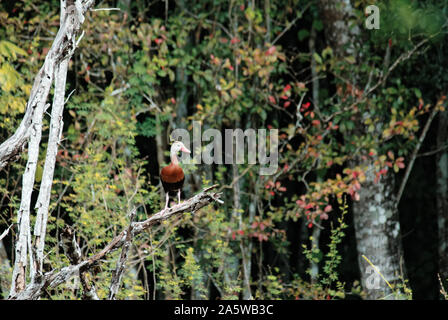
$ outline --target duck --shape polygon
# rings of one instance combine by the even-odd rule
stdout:
[[[170,159],[171,161],[169,165],[162,168],[160,174],[160,179],[166,195],[165,210],[168,208],[169,198],[169,193],[177,192],[178,203],[180,203],[181,193],[185,178],[183,170],[179,164],[178,155],[180,151],[189,154],[192,152],[180,141],[176,141],[171,145],[170,152]]]

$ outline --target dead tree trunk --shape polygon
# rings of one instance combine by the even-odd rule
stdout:
[[[36,77],[27,105],[27,109],[21,124],[14,135],[0,146],[0,167],[4,167],[8,162],[15,157],[28,141],[28,160],[22,179],[22,190],[21,201],[18,216],[18,235],[15,244],[15,259],[10,291],[10,297],[24,290],[26,286],[28,270],[32,283],[41,272],[49,201],[51,190],[57,148],[62,128],[62,113],[64,102],[65,85],[68,63],[77,45],[77,35],[85,18],[84,13],[93,5],[94,1],[67,0],[61,0],[60,28],[48,53],[43,66]],[[36,237],[34,247],[32,244],[30,218],[31,197],[34,186],[37,163],[42,132],[42,119],[47,106],[46,102],[54,77],[56,82],[49,141],[43,176],[37,204],[38,213],[34,232]]]

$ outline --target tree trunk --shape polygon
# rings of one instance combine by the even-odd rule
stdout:
[[[376,183],[374,181],[374,171],[370,166],[366,175],[366,180],[359,191],[360,200],[353,203],[353,214],[359,265],[361,277],[361,282],[367,294],[367,299],[394,298],[391,294],[391,290],[386,282],[383,280],[378,272],[390,283],[398,280],[402,272],[400,267],[402,260],[402,249],[400,233],[400,226],[393,187],[393,176],[390,174]],[[364,257],[374,264],[377,270],[374,269]]]
[[[399,268],[402,260],[402,252],[400,232],[400,226],[393,187],[394,183],[393,175],[389,173],[387,178],[374,182],[375,175],[373,166],[359,159],[351,162],[351,167],[359,166],[363,167],[367,166],[366,180],[359,192],[359,201],[354,201],[353,208],[354,224],[357,242],[358,259],[363,287],[367,293],[366,299],[395,298],[390,295],[391,289],[378,272],[390,283],[397,279],[398,275],[404,273],[404,268]],[[325,32],[327,40],[332,47],[336,55],[342,58],[347,55],[357,55],[353,44],[360,28],[350,28],[348,22],[353,10],[349,0],[339,1],[321,0],[319,4],[325,27]],[[364,134],[363,124],[359,121],[355,129],[360,134]],[[348,76],[354,85],[359,80],[356,73]],[[370,260],[375,265],[374,269],[364,257]]]
[[[437,138],[437,149],[443,149],[443,151],[437,154],[436,161],[436,175],[437,179],[436,186],[436,198],[438,221],[438,243],[439,265],[439,271],[441,279],[446,283],[448,280],[448,152],[445,145],[448,143],[448,111],[444,111],[439,114],[439,118]]]

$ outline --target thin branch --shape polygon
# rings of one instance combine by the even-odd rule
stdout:
[[[131,246],[133,238],[132,237],[133,225],[133,221],[136,215],[136,208],[133,208],[130,214],[130,224],[126,232],[126,238],[122,247],[122,251],[119,259],[117,262],[117,266],[112,275],[112,279],[110,288],[109,299],[114,300],[116,299],[116,295],[120,287],[121,282],[122,278],[125,268],[128,256],[129,249]]]
[[[90,9],[90,11],[96,12],[97,11],[121,11],[121,9],[119,8],[98,8],[94,9]]]
[[[6,237],[9,232],[9,231],[13,225],[12,223],[0,236],[0,241],[4,238]]]
[[[445,145],[441,147],[434,150],[423,153],[418,154],[417,157],[422,157],[431,156],[443,151],[446,151],[444,150],[448,149],[448,145]]]
[[[411,171],[413,167],[414,163],[416,159],[421,146],[424,140],[432,122],[435,116],[439,110],[438,106],[436,105],[433,109],[426,122],[425,126],[415,147],[411,156],[409,163],[407,167],[397,195],[396,204],[397,208],[400,201],[403,193]]]
[[[81,249],[76,241],[75,233],[71,228],[67,227],[61,232],[62,244],[65,253],[68,258],[73,265],[78,264],[82,261]],[[83,290],[83,300],[99,300],[94,284],[89,281],[86,270],[79,270],[79,276]]]
[[[313,2],[309,2],[302,11],[298,13],[297,17],[291,22],[287,25],[285,29],[283,29],[281,33],[276,37],[272,43],[274,45],[289,29],[296,23],[298,19],[302,18],[304,12],[309,8],[312,3]]]

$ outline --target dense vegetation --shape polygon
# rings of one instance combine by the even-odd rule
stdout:
[[[448,197],[448,180],[437,181],[448,171],[446,142],[442,138],[448,124],[445,108],[448,53],[445,47],[448,1],[351,1],[350,12],[343,17],[347,27],[337,35],[333,28],[346,0],[329,9],[324,0],[253,0],[97,1],[95,8],[118,8],[88,12],[82,29],[84,34],[69,66],[63,129],[54,177],[45,252],[44,270],[50,271],[71,264],[59,244],[62,230],[68,225],[75,231],[84,258],[98,252],[129,223],[127,213],[133,205],[139,205],[136,220],[145,219],[165,206],[159,176],[160,168],[169,162],[170,133],[177,127],[193,131],[193,121],[198,121],[204,129],[254,128],[279,129],[279,167],[273,176],[259,175],[259,164],[187,164],[183,198],[188,198],[208,185],[219,184],[224,202],[161,224],[134,238],[119,299],[321,299],[372,298],[361,279],[367,265],[381,265],[372,255],[363,260],[354,220],[358,212],[375,205],[386,214],[371,215],[372,224],[386,224],[397,213],[398,235],[394,238],[403,248],[399,263],[401,273],[393,275],[381,297],[439,299],[448,278],[448,265],[439,262],[448,249],[447,224],[442,221],[448,214],[438,203]],[[0,133],[2,142],[14,133],[22,118],[31,87],[59,27],[59,1],[1,1],[0,7]],[[27,159],[24,151],[21,157],[0,171],[0,232],[17,221],[22,175]],[[13,228],[0,245],[0,289],[4,298],[8,298],[17,229]],[[121,252],[115,251],[88,275],[100,298],[107,298],[111,275]],[[83,292],[77,278],[46,293],[47,299],[79,299]],[[366,30],[364,8],[372,3],[380,7],[381,19],[380,30]],[[49,108],[44,116],[43,141],[36,174],[35,190],[39,189],[49,128]],[[380,206],[392,200],[393,214]],[[373,192],[379,184],[385,193]]]

